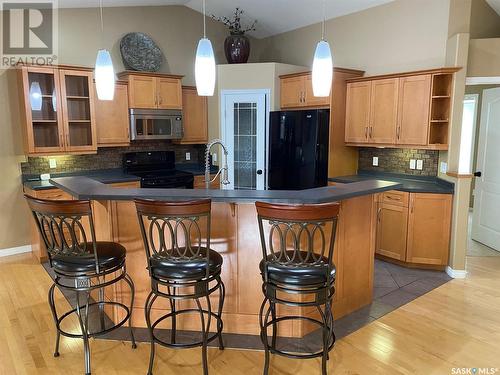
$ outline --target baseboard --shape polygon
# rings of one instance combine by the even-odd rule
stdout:
[[[25,246],[21,246],[12,248],[0,249],[0,257],[4,257],[14,255],[31,252],[32,250],[31,245],[23,245]]]
[[[446,272],[450,277],[460,279],[465,278],[467,274],[467,271],[465,270],[457,270],[450,268],[452,267],[447,266],[446,268]]]

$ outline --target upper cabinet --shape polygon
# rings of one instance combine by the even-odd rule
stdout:
[[[107,147],[128,146],[130,143],[130,135],[129,131],[130,127],[128,113],[128,91],[126,82],[117,82],[115,88],[114,99],[111,101],[104,101],[98,100],[96,95],[95,107],[97,134],[97,141],[98,147]]]
[[[22,114],[25,150],[28,155],[41,155],[67,153],[95,153],[97,149],[96,128],[94,106],[94,92],[92,84],[92,69],[66,67],[66,68],[30,66],[20,66],[19,71],[20,92],[22,107]]]
[[[129,108],[150,109],[183,109],[182,96],[182,89],[181,82],[182,76],[153,73],[147,73],[126,71],[118,74],[118,78],[128,80]]]
[[[330,106],[330,97],[315,97],[312,88],[312,77],[311,72],[306,72],[302,73],[298,73],[285,75],[280,76],[280,91],[281,109],[302,108],[326,108]]]
[[[366,77],[350,80],[347,86],[345,141],[348,145],[357,146],[414,147],[422,148],[444,150],[448,148],[448,128],[451,99],[451,90],[454,74],[460,68],[443,68],[431,70],[374,77]]]
[[[196,88],[189,86],[182,87],[183,119],[184,136],[178,143],[199,144],[204,144],[208,143],[208,110],[207,97],[203,96],[198,96]]]

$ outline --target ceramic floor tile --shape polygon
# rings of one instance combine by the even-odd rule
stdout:
[[[397,290],[388,294],[384,296],[379,299],[382,303],[390,305],[394,307],[395,308],[399,307],[415,299],[416,297],[415,295],[407,292],[400,289]]]

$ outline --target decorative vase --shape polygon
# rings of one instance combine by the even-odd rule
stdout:
[[[240,33],[238,34],[231,33],[225,40],[224,44],[225,54],[228,63],[231,64],[246,63],[248,60],[250,52],[250,41],[245,35]]]

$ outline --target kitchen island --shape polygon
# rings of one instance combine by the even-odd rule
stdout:
[[[138,220],[136,215],[133,198],[173,200],[188,200],[212,198],[212,211],[211,247],[223,256],[222,278],[226,286],[226,296],[223,313],[224,332],[259,335],[258,311],[262,300],[261,279],[258,266],[262,256],[257,218],[254,202],[259,201],[290,204],[340,202],[341,208],[335,246],[334,260],[337,268],[336,291],[333,308],[336,320],[372,302],[376,213],[374,194],[398,188],[401,184],[379,180],[368,180],[340,186],[334,186],[298,191],[211,190],[116,188],[87,177],[64,177],[51,180],[52,184],[77,199],[87,199],[92,200],[97,239],[120,242],[127,250],[127,270],[136,285],[136,295],[133,320],[134,327],[145,327],[144,304],[150,289],[150,283]],[[302,320],[281,326],[278,335],[290,337],[302,337],[313,328]],[[198,316],[187,316],[178,323],[178,328],[188,330],[198,330],[199,320]],[[108,298],[127,301],[129,297],[125,288],[118,286],[106,292]],[[153,318],[168,311],[167,301],[160,301],[154,307]],[[107,313],[114,321],[120,318],[118,310]],[[297,308],[283,307],[277,313],[289,312]],[[314,315],[315,311],[304,309],[303,314]]]

